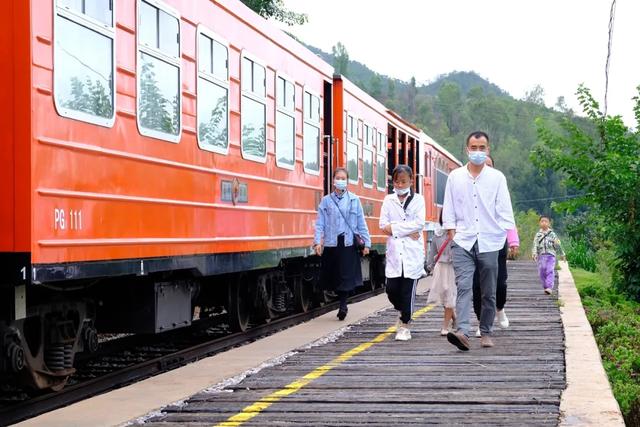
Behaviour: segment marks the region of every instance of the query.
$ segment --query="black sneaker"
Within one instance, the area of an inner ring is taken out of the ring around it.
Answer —
[[[348,309],[346,308],[340,308],[337,314],[338,319],[341,321],[342,321],[346,318],[348,311]]]
[[[456,346],[459,350],[466,351],[470,350],[470,344],[467,336],[460,332],[449,332],[447,335],[447,340],[452,344]]]

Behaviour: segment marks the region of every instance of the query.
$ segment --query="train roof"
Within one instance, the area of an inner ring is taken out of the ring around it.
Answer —
[[[420,133],[420,139],[424,142],[426,142],[435,147],[439,151],[451,160],[460,166],[462,166],[462,162],[459,160],[445,148],[439,144],[432,138],[421,130]]]
[[[329,78],[333,77],[334,68],[295,39],[264,18],[259,15],[240,1],[236,0],[218,0],[217,5],[236,17],[274,43],[289,52],[300,60],[308,64]]]
[[[367,92],[360,88],[346,77],[342,75],[336,74],[334,77],[342,80],[344,85],[345,90],[349,92],[364,103],[377,110],[391,122],[397,125],[400,124],[414,132],[418,136],[421,130],[413,124],[404,119],[397,113],[390,109],[367,93]]]

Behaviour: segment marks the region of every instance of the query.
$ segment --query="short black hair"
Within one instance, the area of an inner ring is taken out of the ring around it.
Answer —
[[[488,135],[488,134],[483,131],[472,131],[468,136],[466,140],[466,144],[468,147],[469,142],[472,137],[477,139],[482,138],[484,137],[487,141],[487,143],[490,143],[490,139]]]
[[[550,221],[551,221],[551,220],[550,216],[546,215],[542,214],[544,215],[540,215],[539,220],[539,221],[543,219],[544,218],[545,218]]]
[[[402,164],[401,165],[397,165],[394,169],[392,173],[392,181],[396,181],[395,180],[398,174],[402,173],[406,173],[409,177],[409,178],[413,179],[413,172],[410,166]]]
[[[347,169],[343,167],[337,167],[339,168],[335,168],[333,172],[332,178],[336,178],[335,177],[338,172],[343,172],[347,175],[347,179],[349,179],[349,174]]]

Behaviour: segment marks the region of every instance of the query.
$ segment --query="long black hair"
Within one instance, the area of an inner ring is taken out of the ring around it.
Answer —
[[[394,169],[392,173],[392,181],[395,181],[398,174],[403,173],[405,173],[410,177],[408,178],[413,179],[413,172],[410,166],[402,164],[401,165],[397,165]]]

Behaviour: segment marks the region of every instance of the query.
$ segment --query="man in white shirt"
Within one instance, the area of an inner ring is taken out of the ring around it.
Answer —
[[[485,132],[475,131],[468,136],[466,144],[469,162],[465,165],[452,171],[447,179],[443,209],[443,227],[448,230],[449,236],[453,241],[452,254],[458,292],[456,304],[456,310],[458,331],[447,334],[448,341],[465,352],[470,349],[469,336],[473,278],[476,267],[479,271],[482,305],[480,325],[482,347],[492,347],[491,333],[496,309],[495,297],[498,268],[498,252],[504,245],[507,230],[515,227],[512,207],[505,176],[498,170],[485,166],[485,159],[489,152],[489,137]]]

